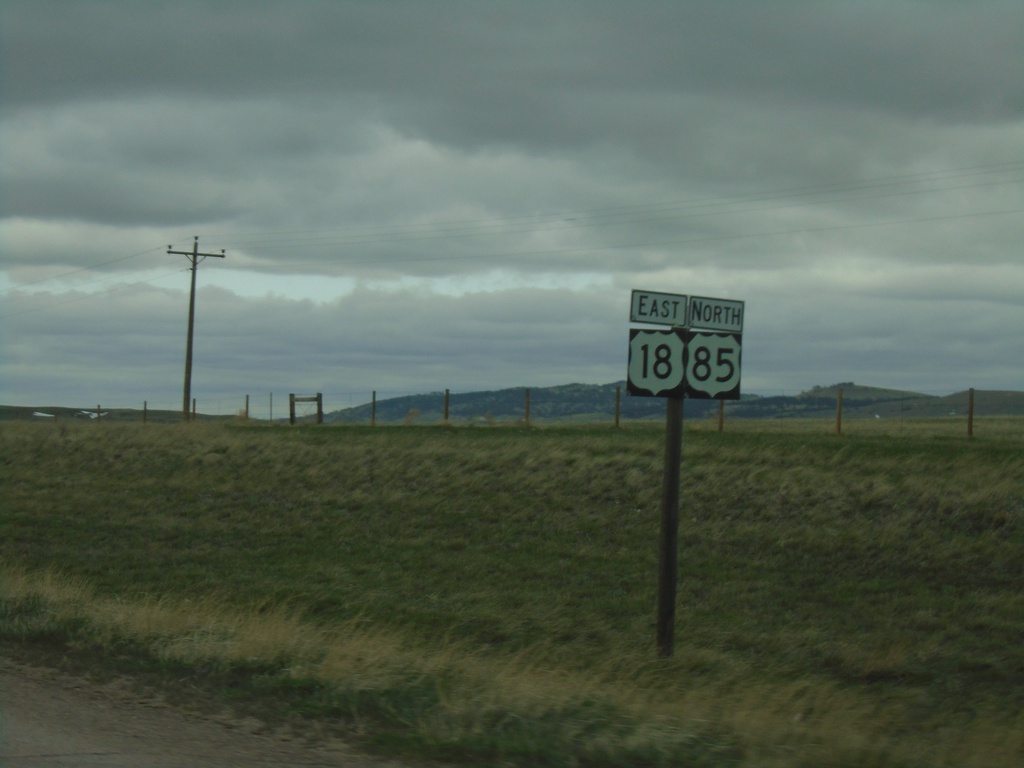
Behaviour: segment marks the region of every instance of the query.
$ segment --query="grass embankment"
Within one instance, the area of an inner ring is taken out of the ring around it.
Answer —
[[[654,658],[654,626],[663,430],[657,427],[602,429],[278,428],[219,425],[10,424],[0,427],[4,503],[0,520],[0,637],[12,653],[43,648],[95,663],[187,681],[277,717],[323,722],[379,748],[482,765],[1017,766],[1024,756],[1024,426],[1013,420],[976,424],[976,440],[942,434],[937,422],[903,425],[897,434],[866,422],[839,438],[814,425],[730,423],[727,433],[688,429],[684,446],[676,653],[670,662]]]

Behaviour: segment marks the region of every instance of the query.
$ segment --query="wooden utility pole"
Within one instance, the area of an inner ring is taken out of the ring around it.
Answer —
[[[225,252],[223,248],[219,254],[198,252],[198,236],[194,237],[193,249],[189,252],[172,250],[169,244],[167,254],[185,255],[190,258],[191,285],[188,321],[186,355],[184,378],[183,409],[183,417],[186,422],[190,420],[189,408],[191,397],[191,381],[195,306],[196,276],[198,263],[207,257],[225,258]]]

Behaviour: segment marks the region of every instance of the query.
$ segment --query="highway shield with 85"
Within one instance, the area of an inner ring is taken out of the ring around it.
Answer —
[[[684,335],[685,347],[685,392],[687,397],[698,399],[740,400],[741,346],[742,334],[686,331]]]

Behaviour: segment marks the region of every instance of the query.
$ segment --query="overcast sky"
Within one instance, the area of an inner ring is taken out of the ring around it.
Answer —
[[[744,393],[787,394],[842,381],[942,394],[968,389],[1024,389],[1024,2],[997,2],[573,1],[64,2],[0,0],[0,404],[181,408],[189,289],[188,260],[166,248],[227,253],[199,264],[192,394],[203,412],[235,412],[249,393],[260,408],[269,395],[324,393],[327,410],[399,394],[624,380],[632,288],[745,300],[742,383]]]

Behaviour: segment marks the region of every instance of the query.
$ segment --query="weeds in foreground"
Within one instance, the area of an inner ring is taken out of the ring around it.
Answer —
[[[328,722],[380,747],[481,764],[562,765],[1010,766],[1024,756],[1024,596],[1024,465],[1019,440],[965,441],[885,435],[837,438],[750,431],[735,434],[689,433],[685,441],[676,658],[653,659],[653,610],[661,441],[658,430],[261,429],[242,426],[82,429],[33,426],[0,430],[6,503],[0,522],[0,553],[6,566],[0,591],[0,639],[22,645],[56,643],[77,653],[124,657],[245,699],[281,707],[273,715]]]
[[[914,721],[916,702],[894,690],[874,698],[825,680],[767,681],[752,673],[736,679],[695,675],[691,658],[657,662],[632,656],[584,672],[548,668],[532,652],[504,658],[450,640],[429,648],[357,623],[327,628],[310,623],[288,610],[256,607],[246,612],[208,600],[176,602],[165,599],[133,603],[96,597],[85,585],[53,576],[8,572],[3,577],[0,622],[5,640],[29,643],[61,636],[78,654],[117,648],[120,656],[134,652],[135,662],[171,672],[236,701],[243,695],[274,703],[273,717],[333,723],[342,734],[389,751],[412,747],[420,756],[525,765],[1012,765],[1024,747],[1020,713],[976,712],[944,726],[939,744],[930,733],[894,735],[894,716],[903,726]]]

